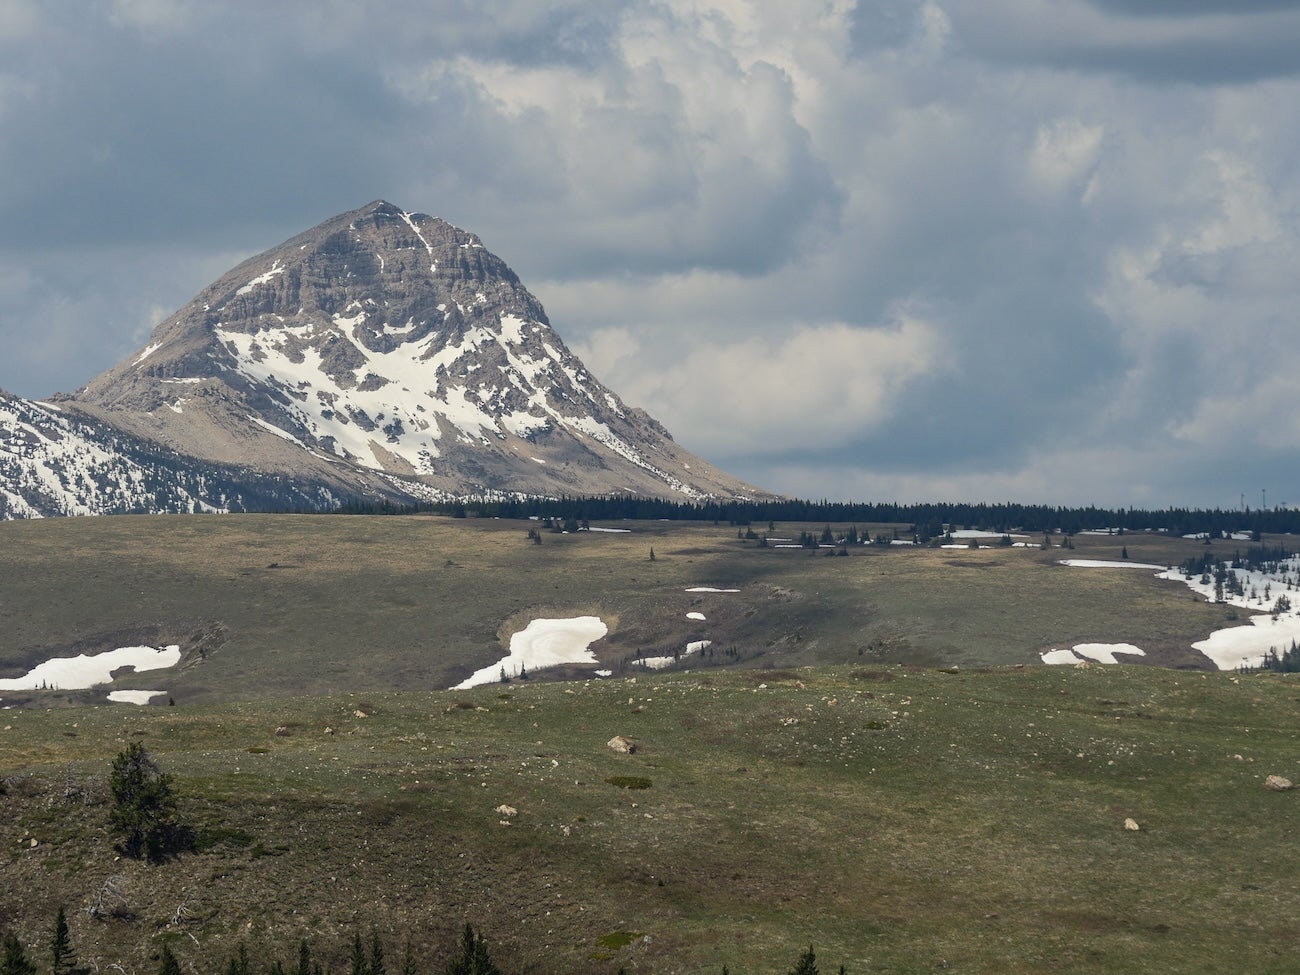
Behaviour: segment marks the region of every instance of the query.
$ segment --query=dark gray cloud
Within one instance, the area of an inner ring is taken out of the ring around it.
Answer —
[[[1149,83],[1187,83],[1199,85],[1247,84],[1266,79],[1296,76],[1300,71],[1300,5],[1277,2],[1167,4],[1120,0],[1104,2],[1025,0],[1019,3],[982,4],[967,0],[954,0],[950,5],[956,39],[972,55],[1051,70],[1069,70],[1125,76]]]
[[[416,0],[204,4],[193,0],[116,0],[54,5],[12,0],[0,12],[0,388],[34,396],[76,387],[143,344],[151,327],[234,263],[332,215],[379,197],[439,215],[480,234],[545,302],[553,322],[600,378],[665,422],[689,448],[773,490],[816,496],[1216,504],[1286,479],[1300,436],[1293,405],[1300,358],[1289,327],[1297,301],[1300,6],[1278,2],[1158,4],[1132,0],[953,0],[797,5],[466,0],[429,6]]]

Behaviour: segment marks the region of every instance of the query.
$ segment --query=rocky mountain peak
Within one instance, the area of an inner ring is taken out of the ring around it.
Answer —
[[[442,492],[610,493],[752,496],[758,493],[688,454],[649,415],[627,406],[592,376],[551,327],[541,304],[475,235],[426,214],[409,212],[382,200],[338,216],[234,267],[156,329],[147,346],[70,397],[79,409],[197,456],[228,462],[250,458],[269,471],[361,471]]]

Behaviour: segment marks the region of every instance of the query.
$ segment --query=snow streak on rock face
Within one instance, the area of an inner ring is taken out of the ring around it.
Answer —
[[[136,441],[113,430],[64,414],[54,406],[28,401],[0,392],[0,520],[120,513],[217,512],[271,503],[280,492],[280,503],[319,504],[331,499],[263,484],[242,483],[238,473],[220,469],[198,470],[180,457],[157,446]]]
[[[111,439],[107,441],[93,429],[62,416],[55,409],[0,394],[0,515],[6,518],[31,518],[52,515],[86,515],[139,510],[150,495],[153,479],[145,468],[119,452]],[[205,504],[180,485],[174,485],[174,502],[190,512]]]
[[[541,306],[510,269],[473,235],[427,215],[410,213],[381,201],[332,219],[234,268],[157,329],[145,350],[90,384],[73,398],[114,422],[122,416],[129,430],[159,434],[196,456],[230,456],[237,447],[215,452],[202,438],[251,439],[284,465],[289,443],[323,459],[383,474],[422,478],[442,489],[584,493],[635,492],[748,497],[760,493],[715,470],[677,447],[665,430],[645,413],[627,407],[591,375],[552,329]],[[282,442],[267,446],[270,433]]]

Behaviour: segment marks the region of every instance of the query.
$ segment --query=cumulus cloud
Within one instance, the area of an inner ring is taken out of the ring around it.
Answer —
[[[1285,404],[1298,370],[1289,329],[1297,299],[1300,4],[1278,0],[1168,4],[1145,0],[831,0],[795,5],[679,0],[648,5],[622,0],[458,0],[430,9],[418,0],[198,4],[192,0],[128,0],[63,6],[13,0],[0,8],[0,385],[34,397],[78,386],[138,346],[150,325],[240,259],[378,196],[476,231],[545,303],[554,325],[603,381],[665,422],[684,445],[770,489],[818,496],[1226,504],[1271,479],[1284,482],[1297,431]]]
[[[937,331],[923,320],[904,315],[890,327],[867,329],[842,324],[795,326],[778,341],[758,336],[727,343],[701,342],[679,348],[680,356],[674,361],[652,356],[655,366],[647,369],[647,356],[637,339],[623,330],[596,333],[579,352],[586,362],[634,401],[661,404],[657,415],[671,428],[691,430],[691,444],[711,457],[725,458],[784,453],[795,447],[831,451],[896,417],[899,395],[918,374],[943,370]],[[735,424],[735,416],[746,417],[743,425]]]

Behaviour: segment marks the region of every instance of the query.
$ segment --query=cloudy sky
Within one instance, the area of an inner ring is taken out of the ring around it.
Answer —
[[[381,198],[476,231],[544,303],[553,325],[602,381],[664,422],[686,447],[771,490],[813,498],[1227,506],[1300,500],[1300,0],[801,0],[800,4],[730,0],[312,0],[0,0],[0,388],[33,397],[75,388],[144,344],[151,328],[233,264],[333,215]]]

